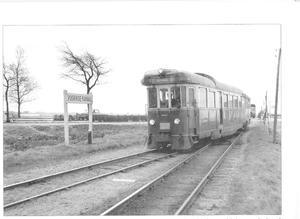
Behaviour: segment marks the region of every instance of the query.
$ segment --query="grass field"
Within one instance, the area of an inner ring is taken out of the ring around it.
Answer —
[[[114,148],[125,148],[134,145],[140,145],[142,148],[143,142],[147,134],[147,124],[137,124],[133,125],[125,124],[114,125],[110,124],[93,125],[93,144],[87,144],[88,125],[70,125],[69,131],[70,133],[70,146],[64,146],[64,127],[60,125],[42,126],[44,125],[33,125],[19,126],[13,125],[5,126],[3,131],[4,163],[4,173],[9,173],[29,168],[33,166],[41,165],[45,164],[50,165],[53,163],[67,160],[77,156],[81,156],[87,154],[103,150],[106,150]]]

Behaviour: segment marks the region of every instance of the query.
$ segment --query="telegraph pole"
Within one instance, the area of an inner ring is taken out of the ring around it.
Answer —
[[[273,135],[273,143],[276,143],[276,135],[277,119],[277,113],[278,99],[278,95],[279,79],[280,66],[281,58],[281,47],[279,50],[278,60],[277,73],[276,91],[275,104],[274,120]]]

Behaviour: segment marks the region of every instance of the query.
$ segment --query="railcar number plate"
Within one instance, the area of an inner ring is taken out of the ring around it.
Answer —
[[[165,129],[170,129],[170,123],[160,123],[160,127],[161,131],[162,129],[167,130]]]

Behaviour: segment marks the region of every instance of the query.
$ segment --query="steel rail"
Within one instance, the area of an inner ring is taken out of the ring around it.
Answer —
[[[26,202],[37,198],[55,193],[59,191],[61,191],[87,182],[101,178],[103,178],[110,175],[127,170],[140,166],[142,166],[148,163],[176,155],[179,152],[175,152],[170,154],[169,154],[155,158],[145,161],[126,167],[116,170],[103,174],[75,183],[62,187],[43,193],[24,199],[4,205],[4,209],[7,208]]]
[[[96,163],[87,165],[80,167],[75,168],[68,170],[63,171],[52,174],[47,175],[32,179],[16,183],[10,185],[4,186],[4,191],[7,190],[17,187],[32,183],[36,182],[50,178],[65,174],[88,168],[95,166],[109,163],[132,157],[141,155],[152,152],[156,151],[158,149],[150,149],[152,150],[148,150],[141,153],[136,153],[129,155],[121,157],[115,159],[111,159],[109,160]]]
[[[100,216],[109,215],[113,215],[118,211],[120,210],[132,201],[139,195],[146,191],[157,183],[161,180],[166,177],[186,163],[197,155],[204,151],[206,149],[212,144],[210,143],[208,144],[197,151],[181,162],[174,167],[169,170],[153,180],[143,186],[125,198],[107,210],[100,214]]]
[[[224,159],[228,153],[232,148],[237,139],[239,139],[240,136],[242,132],[240,132],[238,136],[234,139],[225,151],[221,156],[216,162],[210,170],[200,182],[189,196],[181,206],[176,212],[174,215],[181,215],[185,214],[188,209],[193,203],[196,199],[199,194],[208,182],[215,171],[219,166]]]

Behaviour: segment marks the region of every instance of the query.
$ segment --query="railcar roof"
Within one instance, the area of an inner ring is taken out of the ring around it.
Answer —
[[[165,84],[178,84],[183,83],[194,84],[198,84],[203,86],[230,92],[238,93],[250,99],[247,95],[243,93],[240,89],[230,85],[228,85],[218,81],[211,76],[203,73],[192,73],[187,71],[171,69],[163,69],[161,74],[160,72],[159,74],[159,70],[154,70],[146,72],[143,79],[141,81],[143,85],[147,86]]]

